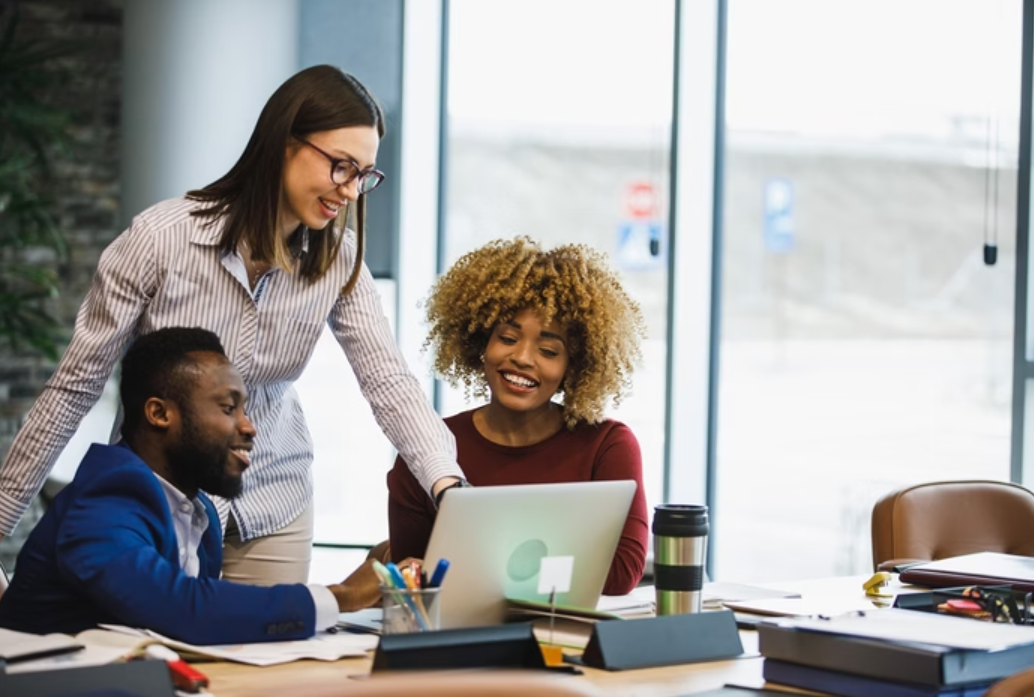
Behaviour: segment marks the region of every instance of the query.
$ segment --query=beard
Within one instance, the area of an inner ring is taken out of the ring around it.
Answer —
[[[182,419],[182,433],[180,442],[176,446],[171,447],[168,455],[170,463],[176,472],[180,481],[189,482],[206,493],[229,499],[235,498],[240,492],[242,487],[242,476],[229,470],[228,461],[231,444],[204,437],[191,416],[184,412]]]

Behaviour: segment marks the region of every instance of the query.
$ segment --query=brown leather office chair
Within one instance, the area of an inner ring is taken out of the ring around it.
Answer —
[[[872,512],[872,548],[874,569],[887,569],[897,564],[913,561],[930,561],[948,557],[987,551],[1034,556],[1034,493],[1019,485],[997,481],[968,480],[925,483],[906,487],[890,492],[877,501]]]

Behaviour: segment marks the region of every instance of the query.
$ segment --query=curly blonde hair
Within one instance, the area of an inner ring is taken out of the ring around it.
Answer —
[[[555,319],[567,329],[569,361],[568,372],[561,386],[565,423],[569,429],[581,422],[592,424],[601,421],[609,398],[617,405],[628,392],[632,370],[641,360],[640,342],[645,336],[645,325],[639,305],[625,293],[616,275],[610,270],[603,255],[584,245],[563,245],[547,252],[527,236],[508,240],[496,240],[463,256],[436,282],[425,305],[430,331],[423,348],[433,347],[434,368],[442,378],[455,387],[463,385],[468,396],[488,397],[488,389],[481,358],[497,323],[511,320],[522,310],[533,309],[546,325]]]

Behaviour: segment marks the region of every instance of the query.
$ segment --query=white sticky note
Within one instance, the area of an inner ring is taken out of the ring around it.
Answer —
[[[555,557],[543,557],[541,561],[538,584],[538,593],[547,594],[552,592],[563,593],[570,590],[574,559],[573,556],[557,556]]]

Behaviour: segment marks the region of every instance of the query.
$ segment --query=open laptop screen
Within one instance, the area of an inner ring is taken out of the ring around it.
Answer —
[[[594,608],[607,577],[635,490],[634,480],[464,488],[451,490],[443,499],[425,555],[425,568],[431,570],[442,557],[451,563],[440,595],[441,626],[447,628],[495,624],[504,621],[506,598],[548,601],[548,594],[538,594],[538,573],[542,557],[572,556],[574,560],[570,591],[556,594],[557,605]]]

